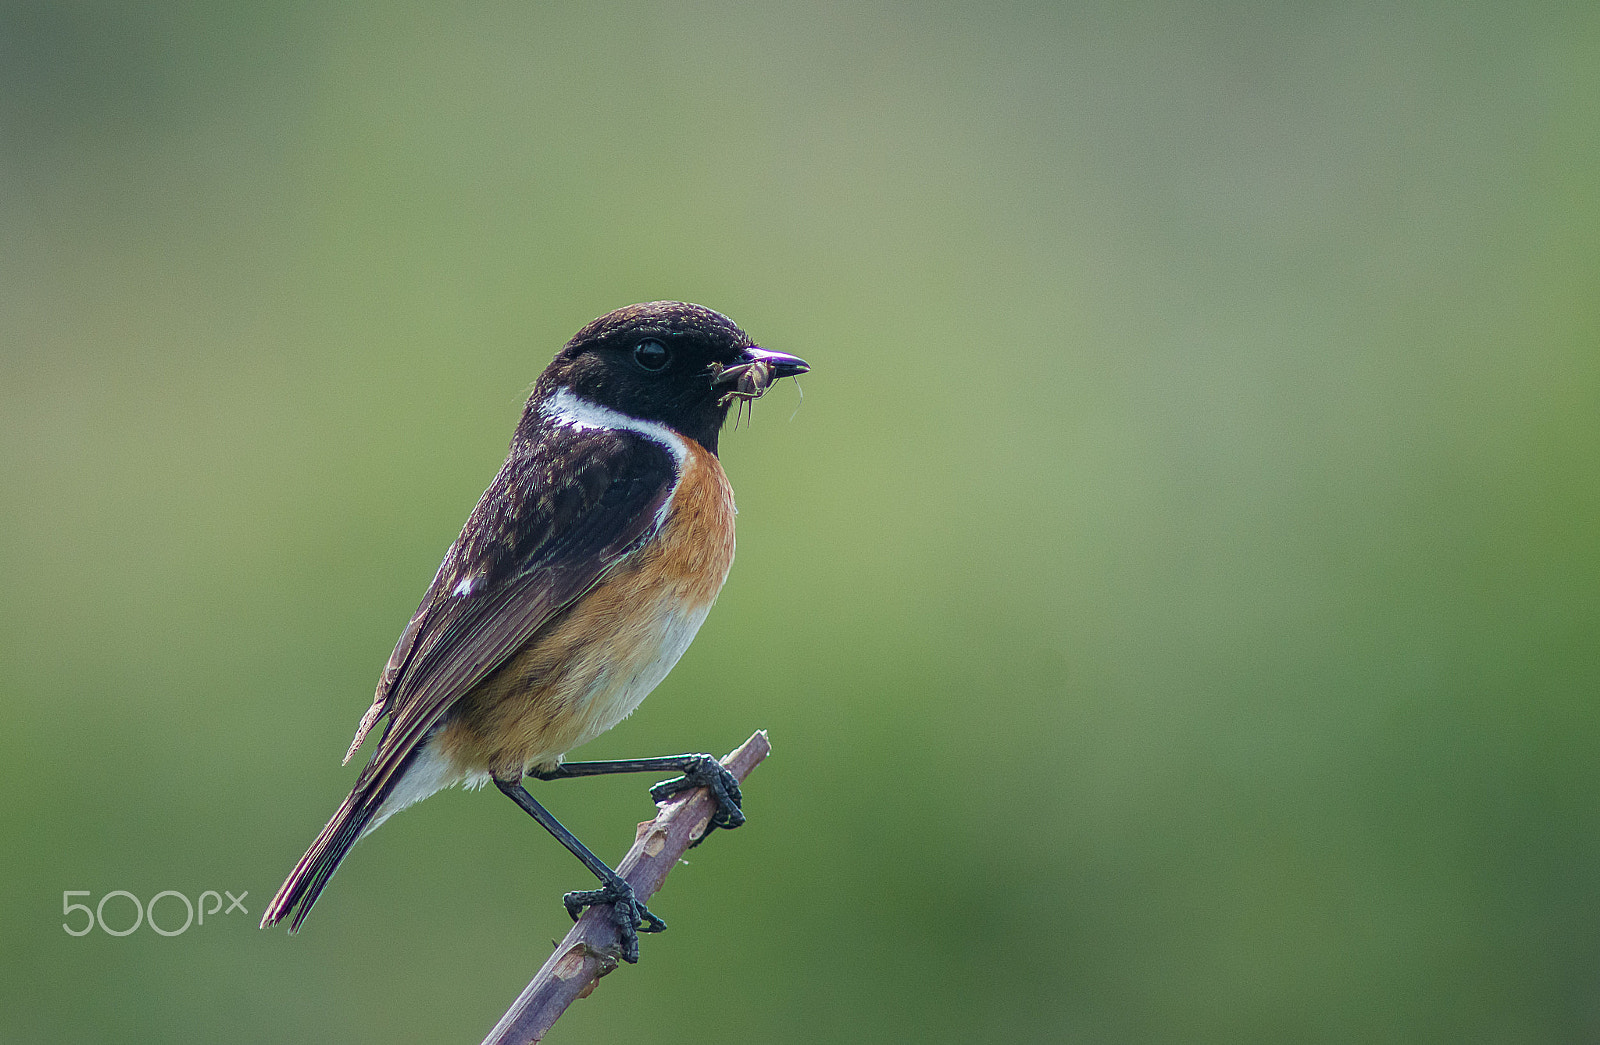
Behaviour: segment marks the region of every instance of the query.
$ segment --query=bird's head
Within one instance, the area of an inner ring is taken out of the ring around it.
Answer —
[[[652,302],[624,307],[591,321],[570,340],[540,377],[529,406],[565,388],[593,403],[640,419],[661,422],[715,453],[718,434],[733,402],[757,399],[778,379],[807,372],[809,366],[800,358],[760,348],[731,319],[703,306],[680,302]]]

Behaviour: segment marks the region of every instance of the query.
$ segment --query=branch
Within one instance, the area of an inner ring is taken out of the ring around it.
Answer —
[[[540,1040],[572,1002],[591,993],[599,979],[618,967],[619,937],[607,910],[592,908],[586,911],[489,1034],[482,1045],[529,1045]],[[668,801],[652,821],[639,824],[634,845],[616,869],[629,882],[640,902],[648,902],[689,846],[705,832],[716,803],[706,788],[698,788]],[[759,731],[721,762],[741,783],[771,750],[765,731]]]

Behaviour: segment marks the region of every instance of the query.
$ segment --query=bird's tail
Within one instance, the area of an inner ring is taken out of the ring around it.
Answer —
[[[268,906],[261,924],[262,929],[276,924],[298,906],[289,927],[289,932],[296,932],[339,865],[379,812],[391,787],[372,788],[359,781],[355,788],[338,809],[297,864]]]

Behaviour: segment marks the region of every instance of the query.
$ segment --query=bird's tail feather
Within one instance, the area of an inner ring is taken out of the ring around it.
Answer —
[[[289,928],[290,933],[296,932],[332,876],[351,848],[373,821],[393,785],[370,789],[359,783],[340,806],[292,871],[267,908],[261,924],[262,929],[276,924],[298,905]]]

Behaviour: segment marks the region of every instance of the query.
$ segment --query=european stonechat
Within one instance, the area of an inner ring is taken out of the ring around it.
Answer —
[[[760,348],[726,316],[692,303],[655,302],[625,307],[590,322],[571,339],[539,377],[515,430],[507,459],[450,548],[382,672],[373,703],[360,722],[346,764],[381,719],[387,726],[353,789],[271,901],[263,928],[295,911],[289,928],[296,931],[354,842],[399,810],[447,786],[494,784],[562,842],[601,881],[598,889],[568,893],[563,900],[573,919],[588,905],[611,905],[627,961],[637,960],[637,932],[664,929],[622,878],[554,819],[524,788],[524,775],[546,780],[624,772],[675,772],[683,775],[650,789],[657,802],[692,787],[709,787],[719,804],[711,826],[733,828],[744,822],[738,782],[709,754],[564,764],[564,753],[607,730],[633,711],[684,653],[722,587],[733,559],[735,510],[731,487],[717,457],[718,437],[732,404],[759,398],[776,379],[808,371],[804,360]]]

